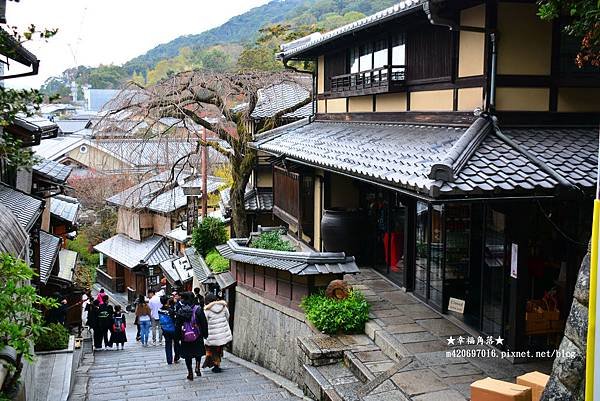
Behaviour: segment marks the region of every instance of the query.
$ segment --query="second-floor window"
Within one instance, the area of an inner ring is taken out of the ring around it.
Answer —
[[[381,36],[375,39],[358,42],[355,46],[326,55],[325,60],[325,90],[334,93],[367,91],[367,93],[377,93],[389,91],[401,87],[406,83],[425,81],[429,80],[440,81],[451,79],[452,49],[451,33],[443,27],[428,26],[425,28],[417,29],[406,32],[400,32],[387,36]]]

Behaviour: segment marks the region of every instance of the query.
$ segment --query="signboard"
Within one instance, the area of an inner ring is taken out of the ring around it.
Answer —
[[[462,314],[464,313],[465,304],[465,300],[463,300],[455,298],[450,297],[449,299],[448,310],[454,312]]]
[[[511,266],[510,273],[511,277],[516,279],[518,275],[518,245],[514,243],[512,243],[511,250]]]
[[[191,197],[187,197],[187,234],[191,236],[193,229],[197,226],[198,220],[198,198],[194,196],[189,196]]]

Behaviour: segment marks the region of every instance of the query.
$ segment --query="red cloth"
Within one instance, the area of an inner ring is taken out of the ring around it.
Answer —
[[[385,256],[386,262],[392,271],[398,271],[398,262],[402,259],[403,255],[403,250],[404,240],[402,232],[386,232],[383,237],[384,245]],[[391,243],[391,248],[388,252],[388,248],[390,248],[390,241]],[[390,240],[390,233],[391,234],[391,242]]]
[[[99,302],[99,303],[101,306],[104,302],[102,298],[105,294],[106,293],[98,293],[97,298],[96,298]]]

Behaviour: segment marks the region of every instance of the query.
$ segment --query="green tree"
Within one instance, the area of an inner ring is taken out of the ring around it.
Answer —
[[[13,347],[17,352],[17,365],[11,368],[14,370],[11,381],[3,387],[10,389],[17,383],[22,367],[22,357],[29,361],[33,361],[34,355],[32,351],[32,345],[45,331],[43,317],[40,308],[49,309],[58,306],[55,301],[37,294],[35,288],[27,284],[34,276],[33,270],[22,260],[13,257],[6,253],[0,253],[0,351],[6,347]]]
[[[539,0],[539,16],[545,20],[554,20],[560,18],[565,18],[567,23],[564,27],[564,32],[581,40],[580,52],[577,56],[575,61],[580,68],[588,64],[596,67],[600,67],[600,1],[596,0]]]
[[[252,70],[271,71],[278,71],[283,70],[283,65],[280,61],[276,60],[275,51],[272,47],[261,45],[257,45],[248,47],[243,50],[238,60],[237,65],[239,69],[247,70],[254,69]]]
[[[197,252],[203,256],[205,256],[217,246],[226,242],[227,240],[227,234],[225,224],[219,219],[212,217],[205,217],[192,232],[192,238],[191,242]]]

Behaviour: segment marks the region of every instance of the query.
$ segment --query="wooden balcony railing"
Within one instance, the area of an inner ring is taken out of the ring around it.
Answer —
[[[382,88],[389,89],[390,85],[402,83],[405,79],[405,65],[390,65],[370,70],[359,72],[335,76],[330,78],[330,86],[331,92],[339,92],[357,90],[376,88]]]

